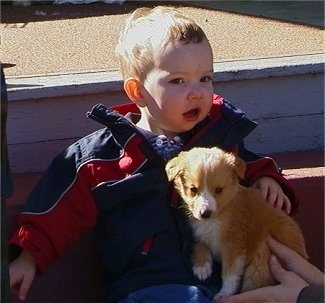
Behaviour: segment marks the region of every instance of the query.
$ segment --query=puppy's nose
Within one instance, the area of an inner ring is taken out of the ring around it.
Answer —
[[[205,211],[201,212],[201,217],[207,219],[205,218],[209,218],[211,216],[212,212],[211,210],[203,210]]]

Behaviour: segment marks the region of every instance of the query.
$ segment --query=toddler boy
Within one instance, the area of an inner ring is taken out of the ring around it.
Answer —
[[[170,7],[140,8],[131,14],[121,35],[117,47],[117,56],[120,62],[125,91],[132,103],[111,109],[98,104],[88,113],[89,117],[104,125],[105,127],[79,140],[56,157],[28,198],[20,217],[18,229],[9,243],[22,248],[20,256],[11,263],[11,287],[18,290],[18,297],[25,298],[37,271],[42,272],[71,246],[85,230],[97,225],[101,245],[107,302],[166,302],[170,303],[209,302],[220,286],[220,269],[217,263],[212,277],[201,282],[193,275],[191,261],[192,235],[165,174],[165,162],[181,151],[197,146],[211,147],[216,146],[238,153],[247,163],[245,185],[259,188],[268,203],[289,212],[296,208],[297,201],[294,193],[271,159],[258,157],[244,148],[243,140],[256,126],[243,113],[221,97],[213,94],[212,80],[213,72],[213,57],[211,47],[205,34],[197,24]]]

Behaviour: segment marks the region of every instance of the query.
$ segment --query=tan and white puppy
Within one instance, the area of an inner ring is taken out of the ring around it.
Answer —
[[[222,278],[223,284],[221,290],[215,295],[214,300],[222,297],[226,297],[240,291],[245,291],[273,284],[275,283],[270,273],[268,263],[271,254],[265,241],[269,235],[298,252],[303,257],[307,258],[303,236],[296,222],[283,211],[272,207],[267,204],[258,190],[245,187],[239,184],[239,180],[244,178],[246,167],[245,162],[231,153],[227,153],[218,148],[194,148],[189,151],[182,152],[167,163],[166,170],[169,180],[173,182],[183,201],[184,207],[188,215],[190,224],[193,230],[196,243],[193,249],[193,270],[198,279],[205,280],[211,275],[213,259],[222,262]]]

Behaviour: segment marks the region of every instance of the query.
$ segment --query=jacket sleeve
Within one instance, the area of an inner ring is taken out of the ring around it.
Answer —
[[[297,303],[323,303],[325,298],[324,293],[324,287],[308,286],[307,287],[303,288],[300,293],[297,299]]]
[[[292,186],[289,181],[283,175],[278,167],[276,163],[272,158],[268,157],[263,157],[255,154],[249,151],[245,148],[242,142],[238,147],[238,154],[242,159],[246,161],[247,169],[246,167],[245,181],[243,182],[245,186],[250,186],[254,184],[258,179],[264,176],[270,177],[277,181],[280,185],[283,191],[289,199],[291,203],[291,211],[290,215],[294,215],[297,211],[299,204],[299,199]]]
[[[87,165],[76,168],[76,155],[68,149],[53,161],[29,196],[25,204],[23,211],[20,215],[18,228],[10,240],[10,244],[18,246],[26,250],[34,257],[39,271],[44,271],[52,262],[66,251],[78,238],[83,232],[95,224],[97,214],[97,210],[91,194],[91,183],[87,174]]]

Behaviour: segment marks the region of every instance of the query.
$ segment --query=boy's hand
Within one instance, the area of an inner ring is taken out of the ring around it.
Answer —
[[[291,210],[291,204],[289,199],[284,193],[280,185],[273,179],[265,176],[258,179],[252,186],[252,188],[258,189],[262,193],[263,197],[268,203],[274,207],[279,209],[283,209],[289,214]]]
[[[9,266],[10,283],[10,287],[12,292],[17,295],[20,300],[25,300],[34,279],[36,271],[36,265],[34,260],[32,256],[27,252],[23,251],[18,258],[15,259]]]

